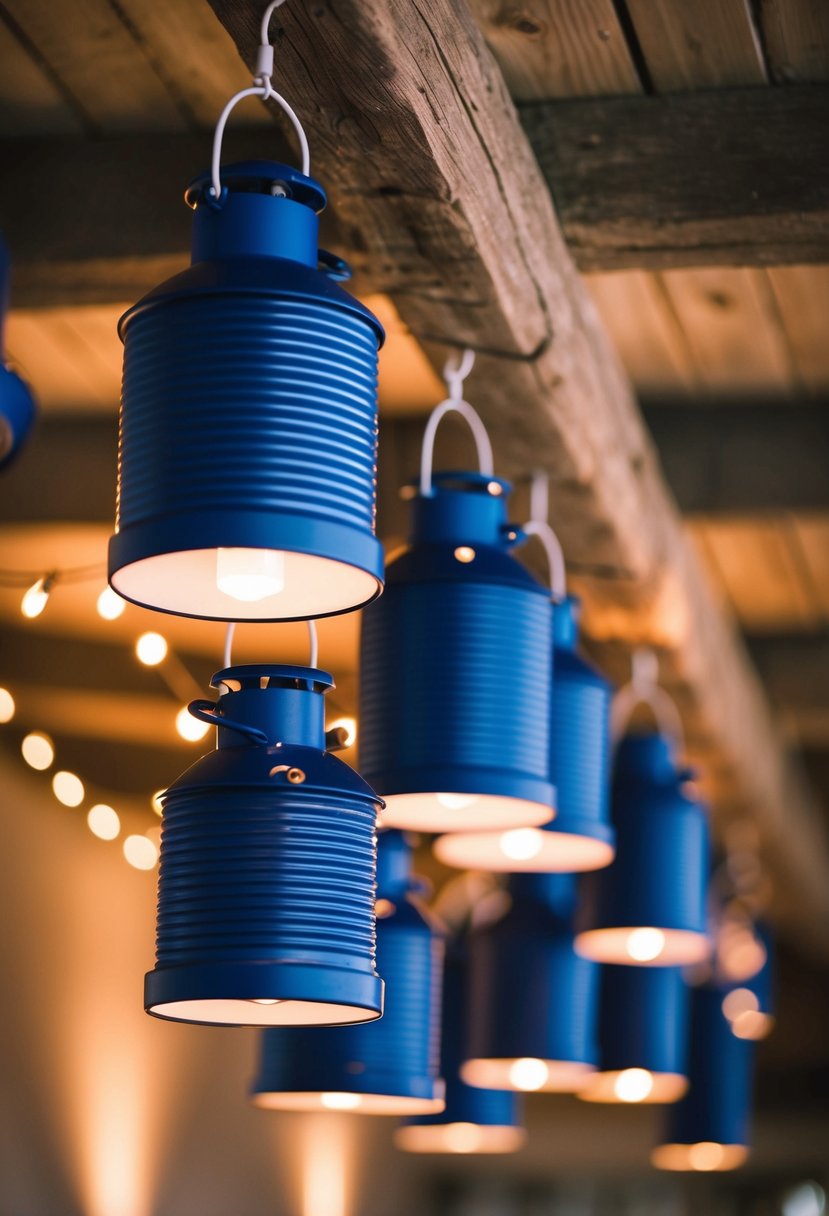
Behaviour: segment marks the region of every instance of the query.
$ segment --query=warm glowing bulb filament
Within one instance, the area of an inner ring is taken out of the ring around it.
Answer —
[[[250,548],[218,548],[217,553],[216,580],[218,589],[233,599],[245,602],[256,602],[278,594],[285,589],[285,561],[283,552],[273,550]]]

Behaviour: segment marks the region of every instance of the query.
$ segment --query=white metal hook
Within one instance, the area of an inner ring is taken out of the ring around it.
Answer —
[[[611,715],[611,732],[615,744],[619,743],[626,730],[634,710],[640,703],[650,708],[660,735],[669,739],[678,753],[684,749],[684,732],[681,717],[674,701],[658,683],[659,667],[657,654],[649,647],[638,647],[633,652],[631,659],[631,680],[619,689],[614,699]]]
[[[309,666],[313,668],[317,668],[319,651],[318,636],[315,621],[309,619],[307,623],[310,647]],[[228,668],[232,666],[232,648],[237,622],[229,622],[226,629],[223,653],[223,668]]]
[[[467,348],[458,359],[454,357],[447,361],[444,370],[444,377],[450,395],[432,410],[425,427],[422,444],[420,468],[420,494],[426,496],[432,492],[432,473],[435,439],[439,424],[448,413],[458,413],[467,423],[472,433],[476,447],[480,472],[485,476],[492,477],[494,472],[493,452],[487,431],[478,413],[463,397],[463,385],[474,364],[476,354]]]
[[[211,187],[216,200],[221,197],[221,158],[223,137],[230,114],[238,103],[250,96],[260,97],[263,101],[274,100],[290,120],[299,141],[301,153],[301,172],[307,177],[310,173],[310,149],[305,131],[296,113],[284,97],[273,88],[271,81],[274,64],[274,48],[269,39],[270,21],[275,10],[283,4],[285,0],[272,0],[263,14],[260,30],[260,45],[257,52],[256,69],[252,87],[241,90],[231,97],[220,114],[214,133],[211,168]]]

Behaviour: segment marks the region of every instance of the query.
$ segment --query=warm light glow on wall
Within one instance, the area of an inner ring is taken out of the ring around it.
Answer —
[[[302,1216],[350,1216],[351,1208],[349,1190],[348,1163],[349,1151],[347,1126],[342,1120],[319,1118],[308,1118],[305,1123],[302,1151]]]

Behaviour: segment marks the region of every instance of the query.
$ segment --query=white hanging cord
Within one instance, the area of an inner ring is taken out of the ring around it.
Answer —
[[[614,743],[618,744],[626,730],[633,712],[637,705],[643,704],[648,706],[653,714],[659,733],[670,740],[678,752],[682,752],[684,745],[684,734],[681,717],[674,701],[658,684],[658,659],[654,651],[647,647],[638,647],[633,651],[631,659],[631,678],[628,684],[621,687],[614,698],[611,716],[611,731]]]
[[[298,138],[301,152],[301,172],[307,177],[310,173],[310,152],[306,133],[296,113],[284,97],[273,88],[271,79],[274,67],[274,48],[269,39],[269,29],[271,17],[284,0],[273,0],[266,9],[261,22],[260,45],[257,52],[256,69],[253,86],[240,91],[230,98],[219,117],[214,134],[211,173],[213,195],[218,199],[221,195],[221,178],[220,174],[223,137],[229,116],[238,103],[250,96],[260,97],[263,101],[274,100],[288,117]]]
[[[309,661],[309,667],[316,668],[318,664],[319,647],[317,631],[315,621],[308,619],[307,624],[310,648]],[[226,629],[223,653],[223,668],[226,669],[232,666],[232,648],[237,622],[229,622]]]
[[[464,382],[473,368],[475,360],[474,352],[467,349],[459,359],[450,359],[445,366],[443,375],[449,392],[448,397],[433,409],[427,421],[422,442],[420,472],[420,494],[427,497],[432,491],[432,472],[435,438],[439,424],[448,413],[454,412],[460,414],[470,427],[476,447],[480,472],[487,477],[493,477],[494,465],[492,448],[485,426],[476,411],[463,397]]]
[[[532,474],[530,493],[530,508],[531,520],[522,526],[522,531],[529,536],[536,536],[541,542],[545,550],[549,567],[551,596],[557,603],[566,599],[566,566],[563,552],[559,539],[548,521],[549,507],[549,483],[547,474],[542,471],[537,471]]]

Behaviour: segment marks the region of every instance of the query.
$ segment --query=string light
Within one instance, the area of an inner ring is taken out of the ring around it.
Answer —
[[[10,721],[14,716],[16,706],[13,696],[7,689],[0,687],[0,724],[4,724]]]
[[[158,851],[156,845],[147,836],[134,834],[126,838],[123,845],[123,854],[128,863],[135,868],[141,870],[150,870],[155,867],[158,857]]]
[[[51,574],[40,578],[28,588],[21,601],[21,612],[27,619],[33,619],[39,616],[44,610],[49,599],[50,593],[55,581],[55,575]]]
[[[26,763],[38,771],[43,771],[49,768],[54,760],[54,747],[50,737],[40,732],[31,732],[24,737],[21,744],[21,752]]]
[[[108,841],[116,839],[120,832],[120,819],[114,808],[104,804],[97,804],[90,809],[87,816],[87,823],[91,832],[100,839]]]
[[[98,615],[105,620],[112,621],[122,616],[127,603],[109,587],[105,587],[98,596],[96,604]]]
[[[81,805],[85,796],[85,791],[83,783],[77,775],[65,770],[60,770],[54,774],[52,781],[52,788],[56,798],[65,806],[74,808]]]
[[[168,644],[164,636],[152,630],[141,635],[137,640],[135,646],[135,654],[139,661],[146,666],[158,666],[168,655]]]
[[[210,729],[210,724],[197,719],[190,714],[188,709],[185,705],[178,712],[175,719],[176,729],[181,738],[189,742],[196,742],[204,738]]]

